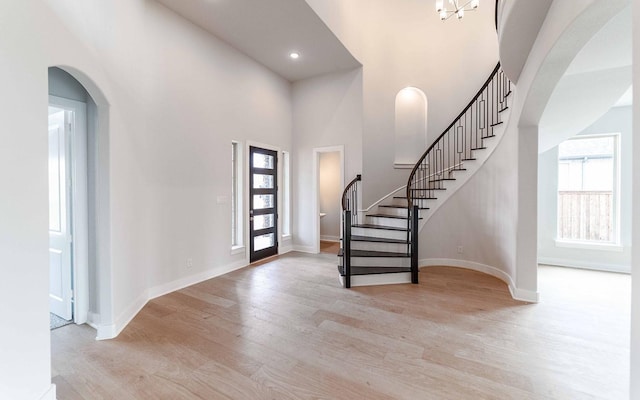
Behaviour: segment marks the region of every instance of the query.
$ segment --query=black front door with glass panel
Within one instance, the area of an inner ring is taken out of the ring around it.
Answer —
[[[250,198],[249,202],[250,208],[250,261],[252,262],[278,254],[277,217],[277,152],[255,147],[250,147],[249,167],[250,175]]]

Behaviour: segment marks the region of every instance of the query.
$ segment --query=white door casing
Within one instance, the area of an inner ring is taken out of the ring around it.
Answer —
[[[89,309],[88,212],[87,167],[87,124],[86,103],[71,100],[49,95],[50,115],[49,121],[50,149],[50,192],[56,176],[52,175],[51,164],[57,164],[57,171],[66,171],[57,179],[60,192],[64,194],[64,201],[60,203],[61,225],[64,225],[64,232],[54,230],[50,225],[50,295],[51,311],[66,319],[72,319],[78,324],[86,323]],[[52,134],[52,123],[63,128],[63,132],[55,132],[59,143],[65,143],[57,149],[52,148],[51,138]],[[57,163],[51,159],[53,150],[64,156]],[[56,302],[60,308],[63,303],[64,309],[54,311]],[[53,208],[50,204],[50,215],[55,215]],[[66,237],[67,244],[63,245],[63,237]],[[50,202],[52,195],[58,192],[54,191],[50,193]],[[66,181],[64,185],[60,184],[62,179]]]
[[[68,161],[69,152],[68,146],[69,113],[62,109],[49,107],[49,151],[48,155],[49,183],[49,244],[50,278],[49,300],[51,312],[67,320],[72,320],[72,309],[71,230],[69,206],[70,194],[70,185]]]

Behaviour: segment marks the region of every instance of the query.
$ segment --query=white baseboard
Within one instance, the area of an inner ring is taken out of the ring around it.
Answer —
[[[313,246],[307,246],[297,245],[293,245],[293,251],[303,252],[304,253],[317,254],[316,248]]]
[[[432,258],[434,259],[423,259],[419,260],[420,267],[447,266],[468,269],[484,273],[495,277],[506,283],[513,299],[526,302],[537,303],[539,300],[539,296],[538,292],[517,288],[511,276],[499,269],[485,264],[465,260]]]
[[[339,236],[324,235],[320,235],[320,240],[325,241],[335,242],[339,242],[340,240]]]
[[[241,260],[221,267],[208,270],[197,273],[171,282],[153,287],[148,290],[148,300],[150,300],[184,288],[225,274],[242,268],[248,264],[245,260]]]
[[[294,251],[293,247],[290,241],[288,241],[288,244],[279,246],[278,249],[278,254],[281,255]]]
[[[532,303],[539,303],[539,294],[537,291],[533,291],[524,289],[516,288],[515,286],[509,285],[509,289],[513,299],[516,300]]]
[[[96,340],[101,340],[112,339],[118,336],[130,322],[150,300],[184,288],[225,274],[242,268],[248,265],[244,259],[221,267],[204,271],[164,284],[153,287],[143,292],[116,320],[114,324],[96,325],[97,333]]]
[[[56,386],[55,384],[51,384],[49,388],[40,398],[40,400],[56,400]]]
[[[538,263],[546,265],[566,267],[592,270],[610,272],[631,274],[631,267],[622,265],[597,263],[585,261],[579,261],[567,259],[543,257],[538,257]]]

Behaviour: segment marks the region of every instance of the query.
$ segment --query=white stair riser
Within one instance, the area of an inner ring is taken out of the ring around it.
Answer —
[[[380,229],[352,227],[352,235],[372,237],[388,238],[393,239],[406,240],[407,236],[407,231],[395,231]]]
[[[405,244],[377,242],[355,241],[351,241],[351,249],[354,250],[382,251],[387,252],[403,253],[407,253],[408,246],[409,245]]]
[[[403,217],[406,217],[408,214],[408,209],[406,208],[385,207],[378,207],[378,213],[383,214],[395,215]]]
[[[392,284],[400,284],[411,283],[411,273],[407,272],[407,273],[376,274],[366,275],[357,275],[351,276],[351,287],[364,286],[368,286]],[[344,287],[344,277],[340,276],[339,275],[340,282]]]
[[[367,223],[369,224],[393,227],[407,228],[408,219],[389,218],[381,217],[377,217],[367,216],[366,219]]]
[[[411,262],[410,258],[406,257],[351,257],[351,265],[365,267],[369,266],[382,267],[410,267]],[[339,265],[342,266],[344,257],[339,257]]]
[[[393,199],[387,204],[396,205],[407,206],[407,202],[406,199]],[[418,199],[414,201],[414,205],[418,205],[420,207],[429,207],[429,203],[431,200],[424,199],[422,200]]]

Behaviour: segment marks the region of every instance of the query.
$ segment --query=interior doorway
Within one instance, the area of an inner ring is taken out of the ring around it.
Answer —
[[[50,277],[49,298],[52,329],[74,321],[86,321],[88,308],[86,299],[73,294],[87,291],[88,250],[87,179],[87,122],[86,103],[50,95],[48,113],[48,130],[49,158],[48,162],[49,190],[49,245]]]
[[[339,151],[319,153],[319,189],[320,219],[320,249],[321,253],[326,253],[337,254],[339,249],[340,233],[341,207],[340,202],[343,189],[340,180],[340,174],[341,168]]]
[[[341,220],[341,198],[344,187],[344,151],[343,146],[333,146],[314,149],[314,171],[315,205],[314,209],[315,235],[315,243],[316,253],[324,253],[337,254],[339,250],[342,221]]]

